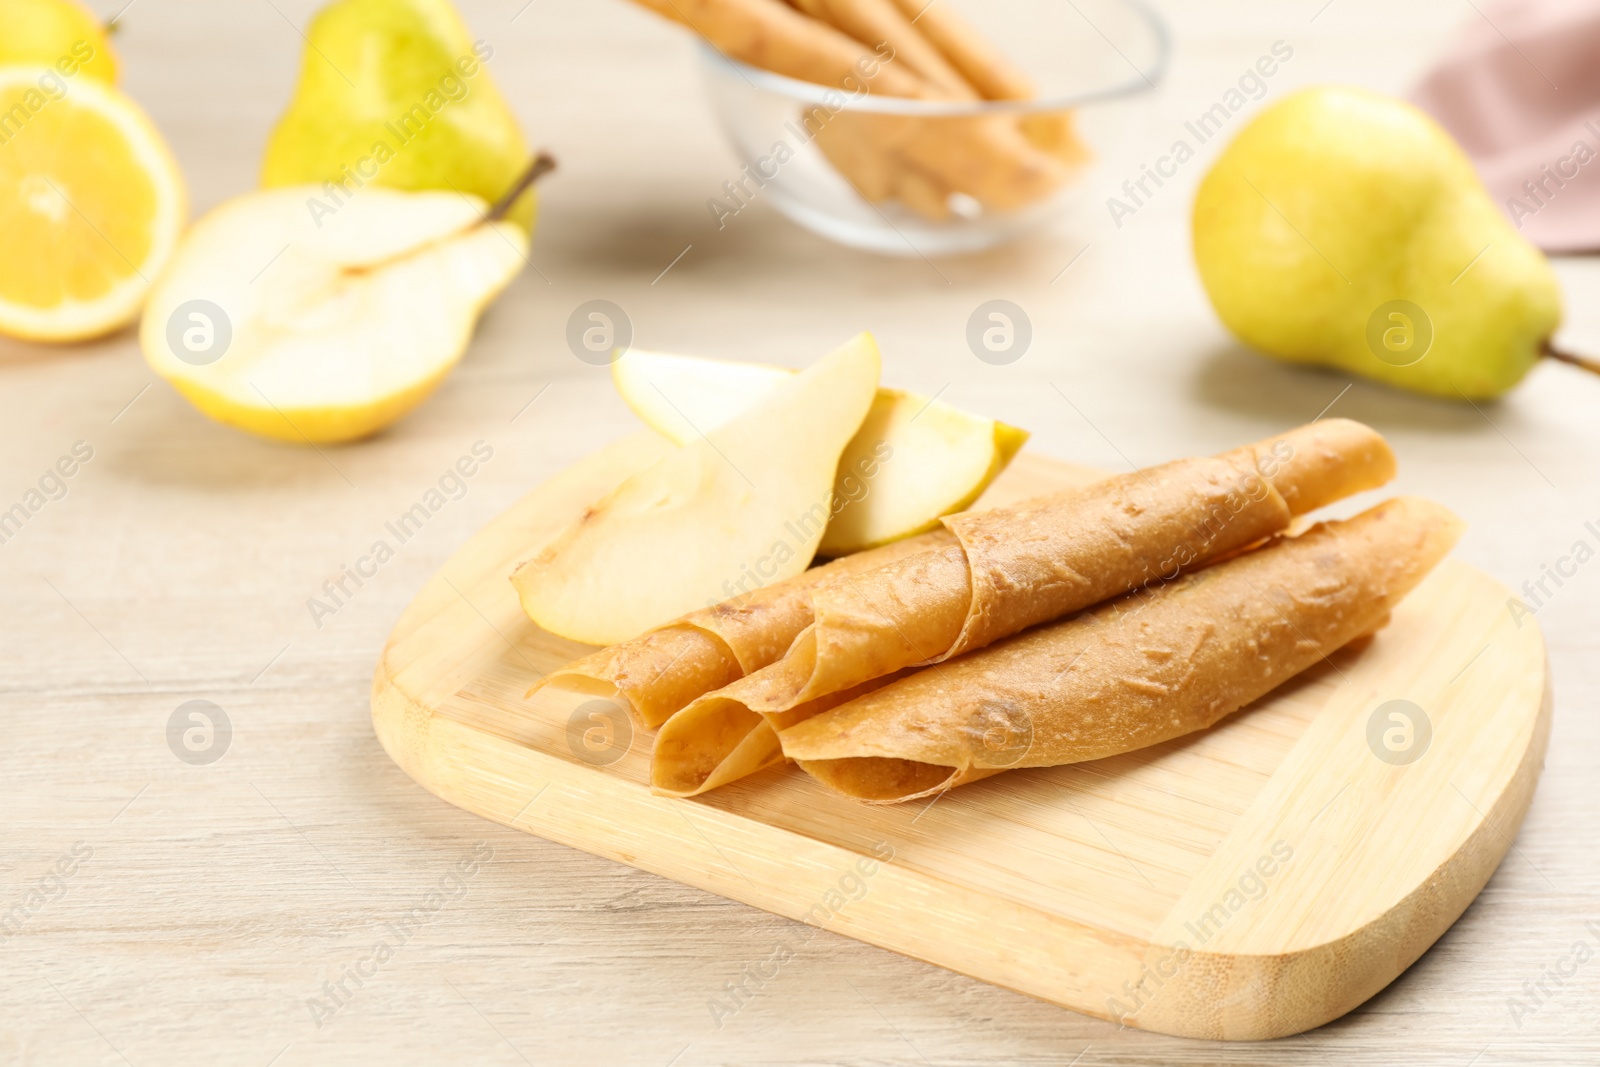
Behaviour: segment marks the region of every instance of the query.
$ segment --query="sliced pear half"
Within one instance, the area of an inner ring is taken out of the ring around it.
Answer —
[[[485,221],[483,201],[455,193],[407,192],[372,186],[362,189],[331,215],[313,216],[307,201],[325,196],[318,186],[262,190],[225,202],[197,223],[152,291],[141,326],[141,346],[150,365],[208,416],[262,435],[294,442],[338,442],[370,435],[406,413],[427,397],[465,352],[482,309],[509,283],[527,260],[527,233],[511,222]]]
[[[526,614],[543,629],[590,644],[614,644],[683,615],[802,572],[813,559],[832,510],[834,478],[843,452],[865,419],[876,395],[880,364],[876,343],[864,333],[806,370],[788,378],[749,407],[618,486],[536,556],[518,568],[512,579]]]
[[[818,551],[825,556],[839,556],[886,543],[933,528],[941,516],[969,507],[1009,463],[1029,437],[1026,431],[911,393],[880,388],[866,420],[841,457],[835,484],[835,513]],[[630,350],[612,363],[613,380],[626,402],[649,426],[680,444],[720,427],[791,378],[794,371],[775,366]]]

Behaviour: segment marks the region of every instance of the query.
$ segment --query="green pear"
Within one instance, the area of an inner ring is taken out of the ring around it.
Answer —
[[[1225,150],[1200,185],[1193,209],[1193,247],[1202,282],[1220,318],[1243,342],[1279,359],[1333,366],[1410,390],[1457,399],[1496,397],[1516,385],[1537,360],[1563,315],[1558,281],[1543,254],[1517,233],[1488,195],[1463,152],[1437,122],[1406,103],[1367,90],[1324,86],[1297,92],[1261,112]]]
[[[455,189],[493,203],[509,189],[528,165],[529,149],[510,108],[493,83],[486,66],[494,51],[485,42],[474,42],[450,0],[336,0],[317,13],[309,28],[297,92],[269,139],[262,172],[262,185],[324,184],[324,195],[307,203],[319,222],[370,183],[411,191]],[[537,205],[531,189],[507,216],[531,230]]]

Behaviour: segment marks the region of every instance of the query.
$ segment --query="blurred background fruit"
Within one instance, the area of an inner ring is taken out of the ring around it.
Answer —
[[[493,83],[486,66],[494,51],[486,42],[474,40],[450,0],[337,0],[317,13],[308,31],[299,83],[290,105],[269,138],[261,178],[263,186],[334,182],[333,198],[348,198],[369,183],[406,190],[456,190],[493,202],[506,192],[528,164],[529,147],[508,104]],[[532,230],[537,196],[530,188],[509,216]]]
[[[0,66],[16,64],[54,67],[65,62],[58,72],[69,75],[66,66],[107,84],[115,84],[119,74],[117,58],[107,38],[107,28],[96,15],[74,0],[0,0]]]
[[[0,332],[33,340],[72,341],[105,335],[136,317],[152,279],[159,274],[176,245],[187,212],[184,178],[163,139],[143,111],[118,90],[82,71],[68,76],[55,66],[10,66],[0,68],[0,231]]]

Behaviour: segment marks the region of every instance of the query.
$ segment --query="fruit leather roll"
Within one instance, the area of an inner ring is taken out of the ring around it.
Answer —
[[[818,584],[869,570],[953,542],[953,534],[941,529],[845,557],[688,615],[631,640],[609,646],[548,675],[529,690],[529,694],[546,685],[595,695],[621,698],[641,726],[653,730],[694,699],[722,687],[780,658],[800,632],[812,622],[810,592]]]
[[[1325,523],[1155,588],[1130,594],[1101,609],[1051,624],[901,679],[793,725],[778,734],[783,753],[828,787],[864,801],[895,802],[921,797],[1014,768],[1055,766],[1112,756],[1206,728],[1377,627],[1455,544],[1463,524],[1443,506],[1420,499],[1398,497],[1347,520]]]
[[[782,658],[688,704],[661,728],[652,757],[652,787],[669,795],[690,795],[782,759],[773,731],[829,706],[824,699],[918,665],[940,662],[1005,637],[1223,557],[1288,528],[1291,518],[1393,478],[1396,460],[1381,434],[1350,420],[1328,420],[1216,456],[1186,459],[996,509],[944,518],[954,541],[819,583],[810,589],[812,616]]]

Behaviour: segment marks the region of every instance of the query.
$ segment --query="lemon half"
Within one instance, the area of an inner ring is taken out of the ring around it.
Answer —
[[[119,328],[136,316],[149,287],[175,248],[187,210],[182,174],[156,129],[141,109],[119,91],[88,78],[61,79],[50,67],[0,67],[0,234],[0,332],[33,340],[70,341],[95,337]]]

